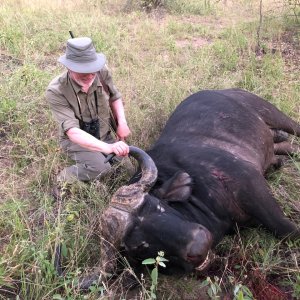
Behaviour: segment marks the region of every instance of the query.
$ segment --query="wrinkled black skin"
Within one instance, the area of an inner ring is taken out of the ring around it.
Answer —
[[[132,218],[132,225],[127,231],[123,240],[125,253],[131,263],[139,265],[141,260],[157,256],[157,251],[164,250],[169,261],[166,270],[173,274],[179,272],[190,272],[204,257],[209,249],[200,250],[197,262],[189,263],[181,256],[181,250],[191,238],[189,229],[199,223],[210,232],[213,240],[211,244],[203,245],[203,248],[212,248],[218,244],[226,234],[231,233],[237,224],[243,226],[262,225],[279,237],[291,235],[295,238],[299,238],[299,230],[291,221],[287,219],[271,193],[264,175],[269,168],[278,163],[274,154],[274,143],[270,128],[275,128],[300,136],[300,126],[266,101],[246,91],[231,89],[218,91],[202,91],[192,95],[182,102],[176,109],[167,122],[159,138],[148,152],[158,168],[158,180],[145,199],[144,205]],[[174,202],[169,199],[159,199],[159,189],[178,172],[187,172],[192,180],[191,192],[187,200]],[[239,146],[238,151],[233,152],[234,145]],[[140,242],[146,242],[150,247],[144,247]],[[164,208],[166,212],[161,212],[160,206]],[[137,176],[132,180],[137,182]]]

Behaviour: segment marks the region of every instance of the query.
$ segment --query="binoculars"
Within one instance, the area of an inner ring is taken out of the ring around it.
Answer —
[[[80,127],[81,129],[95,137],[95,138],[100,139],[100,130],[99,119],[95,119],[89,122],[85,122],[81,121]]]

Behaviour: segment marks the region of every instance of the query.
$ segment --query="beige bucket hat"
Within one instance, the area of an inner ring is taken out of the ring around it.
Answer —
[[[87,37],[79,37],[77,38],[68,39],[66,47],[66,53],[60,57],[59,57],[58,61],[70,70],[79,73],[94,73],[102,69],[106,61],[106,56],[102,53],[97,53],[91,39]]]

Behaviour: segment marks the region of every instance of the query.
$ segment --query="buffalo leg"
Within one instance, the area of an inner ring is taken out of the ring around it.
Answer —
[[[278,143],[276,143],[274,145],[274,153],[278,155],[293,155],[300,152],[300,147],[292,144],[292,142],[286,141]]]
[[[280,143],[288,140],[289,134],[286,132],[281,130],[275,129],[271,129],[271,132],[273,136],[273,139],[274,143]]]
[[[253,216],[257,221],[265,226],[269,230],[274,233],[277,237],[282,238],[289,237],[293,239],[300,238],[300,231],[298,227],[285,216],[281,208],[271,193],[264,178],[263,177],[259,178],[256,178],[255,182],[253,182],[253,188],[247,187],[247,191],[244,189],[244,195],[241,196],[244,202],[243,205],[246,213]]]

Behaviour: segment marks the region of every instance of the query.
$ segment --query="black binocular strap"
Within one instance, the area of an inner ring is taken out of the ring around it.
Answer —
[[[94,91],[94,96],[96,111],[97,117],[98,115],[98,100],[96,91]],[[78,96],[75,92],[76,96],[78,105],[81,121],[83,122],[82,111],[81,112],[81,107],[78,97]]]

